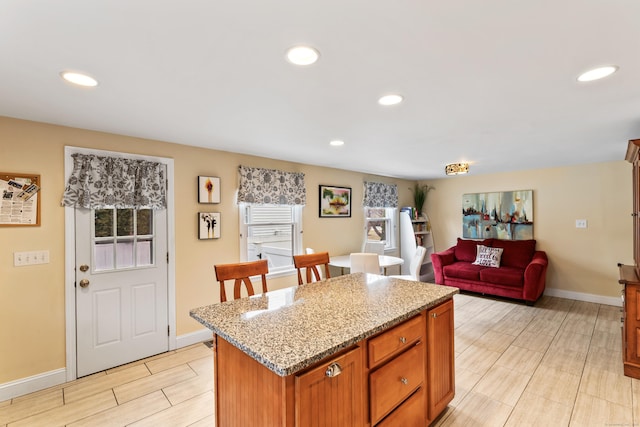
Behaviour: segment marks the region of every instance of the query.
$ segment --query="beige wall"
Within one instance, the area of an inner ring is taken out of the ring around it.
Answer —
[[[177,335],[197,331],[201,327],[188,316],[188,309],[218,301],[218,288],[214,281],[213,264],[237,261],[239,256],[237,208],[234,202],[238,164],[305,172],[308,198],[304,214],[304,244],[335,254],[359,250],[363,234],[362,199],[362,182],[368,179],[398,184],[401,206],[411,205],[410,183],[406,181],[186,146],[5,118],[0,117],[0,171],[41,174],[42,225],[38,227],[0,227],[0,342],[4,343],[0,356],[0,384],[61,368],[65,366],[64,275],[64,210],[60,205],[64,184],[64,146],[68,145],[173,158],[175,167],[176,209],[176,289]],[[614,297],[619,295],[616,262],[632,263],[631,193],[630,164],[620,161],[559,168],[477,176],[473,175],[429,181],[437,188],[428,195],[426,211],[431,217],[436,249],[443,250],[453,244],[461,232],[461,200],[464,193],[526,189],[534,190],[534,233],[539,248],[547,251],[550,259],[548,289]],[[198,204],[195,186],[197,175],[221,176],[221,203],[213,208],[222,214],[222,237],[213,241],[198,241],[196,213],[209,208]],[[318,184],[352,186],[353,216],[349,219],[318,219]],[[49,249],[51,262],[45,265],[13,267],[13,252]],[[269,286],[280,287],[295,284],[294,277],[271,280]],[[575,229],[575,219],[587,219],[589,226],[586,230]]]
[[[64,145],[174,158],[175,172],[176,310],[177,336],[198,330],[202,327],[188,316],[189,309],[218,301],[219,295],[213,271],[213,264],[239,261],[238,212],[234,201],[237,184],[238,164],[305,172],[308,202],[303,216],[304,244],[336,255],[359,250],[363,238],[362,187],[364,179],[398,184],[401,205],[410,204],[410,182],[347,171],[313,166],[109,134],[0,117],[0,172],[41,174],[42,221],[39,227],[0,227],[0,340],[3,344],[0,354],[0,384],[62,368],[65,364],[64,241],[64,209],[60,205],[64,187]],[[352,219],[318,219],[318,184],[352,186]],[[198,175],[221,176],[221,203],[217,205],[199,205],[197,201],[196,180]],[[221,211],[222,238],[215,240],[197,240],[197,211]],[[13,252],[50,250],[50,263],[44,265],[13,267]],[[297,283],[294,276],[269,281],[270,288],[283,287]]]
[[[462,194],[469,193],[533,189],[534,194],[534,235],[539,249],[546,251],[549,258],[547,289],[569,293],[573,292],[613,297],[620,296],[620,287],[617,283],[617,262],[632,263],[632,223],[630,215],[632,208],[631,164],[621,161],[476,176],[472,175],[447,178],[427,182],[437,188],[428,194],[427,211],[432,223],[436,250],[443,250],[453,245],[462,232],[461,212]],[[575,219],[588,219],[588,229],[575,229]],[[625,153],[619,153],[622,160]]]

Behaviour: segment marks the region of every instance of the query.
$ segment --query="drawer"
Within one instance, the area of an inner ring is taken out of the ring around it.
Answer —
[[[370,407],[372,424],[376,423],[390,412],[410,395],[419,387],[424,384],[425,370],[425,357],[426,345],[420,342],[405,352],[370,374]]]
[[[404,402],[399,407],[380,422],[376,427],[396,427],[400,426],[405,427],[424,427],[427,419],[426,409],[427,405],[425,391],[425,387],[420,387],[415,393]]]
[[[417,316],[399,325],[368,341],[368,359],[369,367],[372,368],[384,361],[408,348],[416,342],[421,340],[426,331],[426,324],[423,316]]]

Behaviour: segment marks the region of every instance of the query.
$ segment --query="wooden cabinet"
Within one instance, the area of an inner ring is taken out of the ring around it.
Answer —
[[[427,351],[428,355],[427,362],[428,406],[429,421],[433,421],[446,407],[453,398],[455,393],[455,375],[454,362],[455,358],[454,347],[454,321],[453,300],[449,300],[433,308],[427,312]]]
[[[640,379],[640,269],[640,160],[639,156],[640,150],[640,140],[630,140],[625,159],[632,163],[633,197],[633,210],[632,214],[633,224],[633,247],[634,265],[619,265],[619,283],[623,285],[622,296],[623,303],[622,312],[622,346],[624,370],[624,374],[631,377]]]
[[[454,396],[453,329],[453,300],[450,299],[407,320],[295,374],[283,377],[277,375],[220,337],[215,335],[214,376],[216,395],[217,426],[254,426],[304,427],[323,426],[383,427],[398,426],[409,427],[426,426],[442,412]]]
[[[364,408],[363,403],[362,360],[361,349],[358,347],[341,356],[330,359],[311,370],[295,377],[296,405],[295,415],[296,419],[295,426],[356,426],[363,425]]]
[[[392,412],[399,410],[404,411],[405,401],[419,389],[424,389],[425,383],[427,350],[426,345],[426,317],[423,313],[370,340],[368,344],[369,354],[369,396],[370,418],[371,424],[375,425]],[[426,400],[422,400],[421,411],[415,416],[421,416],[424,422],[427,415]]]

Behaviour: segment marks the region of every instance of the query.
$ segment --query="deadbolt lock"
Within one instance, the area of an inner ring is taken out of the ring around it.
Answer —
[[[88,271],[89,267],[88,265],[84,264],[79,267],[79,268],[81,272],[85,272]]]

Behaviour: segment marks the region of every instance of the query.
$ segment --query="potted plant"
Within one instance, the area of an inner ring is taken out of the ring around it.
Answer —
[[[423,211],[423,207],[425,203],[427,196],[427,192],[435,188],[432,186],[426,185],[420,185],[416,182],[413,188],[409,188],[412,192],[414,201],[414,205],[416,212],[417,217],[421,216]]]

